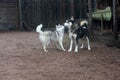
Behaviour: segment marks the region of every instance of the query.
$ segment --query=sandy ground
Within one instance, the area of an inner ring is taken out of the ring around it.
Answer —
[[[90,51],[87,50],[87,48],[81,49],[80,48],[78,53],[74,53],[74,51],[73,51],[69,53],[66,51],[67,52],[57,50],[54,45],[54,43],[51,43],[48,47],[49,52],[47,53],[43,52],[43,50],[40,43],[38,38],[38,34],[34,32],[0,32],[0,80],[120,80],[120,49],[119,49],[112,47],[106,47],[103,43],[96,41],[91,42],[91,44],[92,50]],[[68,41],[64,41],[64,45],[67,50],[68,48]]]

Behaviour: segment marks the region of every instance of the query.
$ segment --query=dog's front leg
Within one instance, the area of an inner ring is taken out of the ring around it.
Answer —
[[[89,38],[87,37],[86,36],[88,46],[88,50],[91,50]]]
[[[56,45],[59,50],[61,50],[61,48],[59,44],[57,42]]]
[[[78,52],[78,38],[75,37],[74,39],[75,43],[75,52]]]
[[[43,46],[44,51],[47,52],[49,51],[47,49],[46,51],[46,46]]]
[[[73,40],[71,36],[70,41],[70,46],[68,52],[72,51]]]
[[[59,44],[62,50],[65,51],[66,51],[64,47],[63,48],[63,43],[61,41]]]
[[[73,37],[75,44],[75,50],[73,51],[78,52],[78,39],[77,34],[74,34]]]

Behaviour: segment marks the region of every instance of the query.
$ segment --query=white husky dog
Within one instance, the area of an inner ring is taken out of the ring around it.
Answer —
[[[65,51],[64,46],[63,48],[63,44],[64,30],[64,26],[60,25],[61,24],[56,25],[56,29],[54,31],[50,30],[46,30],[46,31],[41,30],[43,26],[42,24],[41,24],[37,26],[36,31],[37,32],[39,33],[39,39],[42,44],[43,48],[45,52],[47,52],[49,51],[45,48],[48,46],[51,41],[56,43],[57,47],[62,50]]]

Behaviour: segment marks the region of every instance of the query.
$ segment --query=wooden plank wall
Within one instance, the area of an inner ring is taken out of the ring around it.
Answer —
[[[7,2],[1,2],[0,0],[0,24],[5,24],[11,26],[15,28],[17,28],[17,1],[16,1],[11,2],[13,1],[10,2],[5,1]]]
[[[86,12],[81,12],[87,10],[85,9],[86,10],[82,9],[87,7],[80,7],[82,3],[82,6],[84,6],[85,1],[88,1],[86,0],[84,1],[80,0],[21,0],[22,10],[23,26],[24,29],[28,28],[29,29],[35,29],[37,25],[41,23],[46,27],[52,27],[57,23],[61,23],[65,22],[65,20],[71,17],[71,15],[72,12],[74,15],[72,15],[73,16],[78,19],[79,18],[85,18],[83,17],[88,15],[86,14],[87,15],[82,15]],[[17,1],[19,0],[0,0],[0,23],[4,23],[13,25],[13,27],[14,25],[17,29],[19,24],[18,17],[19,19],[18,12],[19,14],[17,5],[18,4]],[[71,1],[73,1],[73,5],[71,7]]]
[[[86,18],[87,16],[87,12],[85,12],[89,9],[84,9],[82,8],[87,8],[87,0],[83,1],[79,0],[74,0],[76,1],[72,0],[30,0],[32,1],[28,1],[28,5],[29,4],[27,8],[27,4],[24,8],[23,6],[23,14],[24,12],[23,16],[24,16],[23,19],[24,17],[24,22],[26,23],[28,27],[33,27],[31,28],[35,29],[37,25],[41,23],[46,27],[52,27],[57,23],[61,23],[61,25],[64,21],[65,23],[65,20],[71,17],[71,12],[72,13],[73,13],[72,17],[73,16],[78,19],[81,18]],[[71,6],[71,1],[73,1],[73,6],[72,8]],[[24,1],[23,3],[26,1],[22,0]],[[79,7],[82,6],[81,8]],[[71,9],[74,8],[76,9]],[[28,13],[24,13],[25,12],[26,12]],[[29,17],[30,16],[32,17]]]
[[[60,23],[64,22],[65,18],[65,7],[64,6],[65,0],[32,0],[32,9],[33,7],[32,12],[32,20],[34,21],[32,21],[35,25],[35,26],[41,23],[45,25],[46,26],[50,26],[50,27],[54,25],[56,24],[54,23]]]

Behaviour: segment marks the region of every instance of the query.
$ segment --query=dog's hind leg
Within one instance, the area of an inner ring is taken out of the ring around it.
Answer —
[[[42,43],[43,48],[45,52],[47,52],[49,51],[45,48],[49,45],[50,41],[49,40],[47,41]]]
[[[84,46],[83,40],[81,38],[81,44],[82,44],[80,48],[83,48]]]
[[[87,37],[86,36],[88,46],[88,50],[91,50],[89,38]]]

